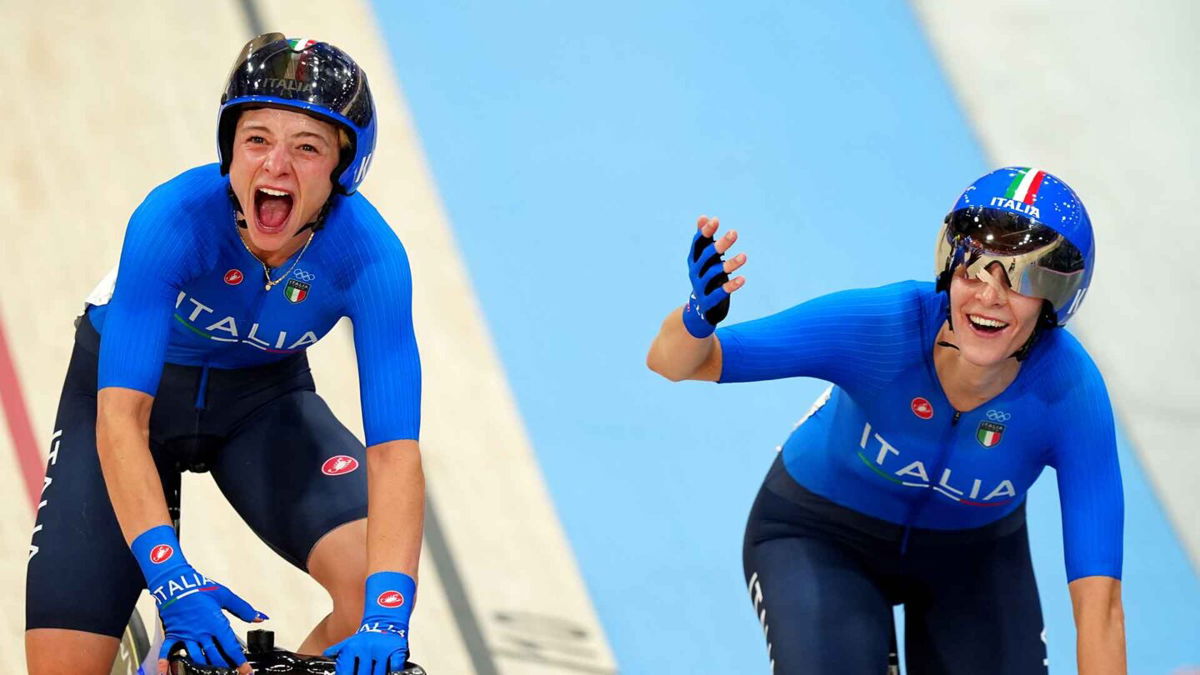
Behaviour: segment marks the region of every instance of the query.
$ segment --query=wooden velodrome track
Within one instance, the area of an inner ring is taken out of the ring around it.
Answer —
[[[551,507],[426,168],[397,84],[365,0],[355,0],[336,11],[306,0],[214,0],[202,6],[144,0],[94,7],[56,0],[37,4],[0,0],[0,67],[8,94],[0,115],[0,202],[5,208],[0,240],[0,321],[28,409],[29,426],[11,429],[10,399],[0,420],[0,510],[7,548],[0,558],[0,581],[15,594],[11,608],[0,613],[0,665],[6,673],[23,671],[21,594],[31,515],[14,437],[44,456],[50,446],[54,409],[70,346],[70,323],[86,293],[116,259],[125,220],[148,189],[185,168],[213,160],[216,98],[233,54],[252,31],[245,7],[254,7],[263,26],[340,43],[365,64],[379,99],[382,126],[379,156],[364,189],[397,229],[412,257],[426,381],[423,437],[434,514],[426,550],[414,639],[417,656],[435,672],[605,672],[616,668]],[[1120,421],[1194,565],[1200,565],[1200,497],[1194,437],[1200,432],[1200,354],[1192,346],[1196,324],[1189,301],[1200,289],[1192,267],[1199,251],[1192,215],[1200,134],[1196,134],[1196,5],[1185,2],[1118,3],[1058,2],[961,3],[950,0],[911,1],[991,163],[1038,163],[1069,177],[1094,211],[1102,260],[1088,307],[1074,323],[1104,371]],[[246,531],[203,475],[186,481],[185,546],[197,563],[268,610],[283,644],[293,644],[327,605],[316,585],[277,560]],[[351,429],[359,425],[354,364],[344,327],[311,352],[322,392]],[[1134,575],[1128,589],[1144,594],[1155,580]],[[1154,550],[1133,544],[1139,558],[1154,558]],[[618,620],[605,616],[615,640]],[[1138,537],[1135,524],[1127,524],[1127,539]],[[1175,593],[1165,582],[1155,593]],[[0,366],[0,395],[7,374]]]
[[[145,0],[98,4],[4,2],[0,4],[0,65],[9,93],[0,113],[4,142],[0,162],[0,202],[6,207],[0,254],[6,286],[0,294],[0,315],[36,446],[43,457],[48,452],[56,402],[72,343],[72,323],[88,290],[116,263],[127,217],[149,189],[189,167],[215,161],[214,126],[223,79],[237,51],[258,25],[336,43],[354,55],[370,75],[380,117],[379,146],[364,191],[393,225],[409,251],[415,283],[414,308],[424,370],[422,442],[431,504],[413,637],[414,654],[432,673],[614,673],[616,666],[550,501],[432,184],[393,72],[365,1],[342,2],[334,13],[326,2],[296,1],[181,3]],[[183,544],[197,567],[235,589],[269,614],[280,644],[294,646],[329,607],[318,585],[273,555],[238,519],[207,476],[188,475],[184,482]],[[13,600],[0,615],[0,671],[23,672],[23,587],[32,512],[13,441],[20,429],[0,434],[0,525],[6,545],[0,558],[0,582]],[[310,352],[320,391],[344,423],[361,436],[357,381],[349,328],[344,323]]]

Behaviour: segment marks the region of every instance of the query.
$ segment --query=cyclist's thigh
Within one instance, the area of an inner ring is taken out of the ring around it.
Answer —
[[[1023,526],[1018,531],[990,542],[975,543],[957,550],[923,552],[919,597],[905,604],[905,627],[906,665],[909,672],[954,675],[1022,675],[1047,672],[1042,612],[1029,552],[1027,530]]]
[[[113,667],[120,644],[119,638],[80,631],[49,628],[27,630],[25,638],[27,668],[29,675],[77,675],[81,673],[109,673]]]
[[[77,346],[72,356],[59,405],[43,489],[27,565],[26,602],[26,629],[61,628],[120,637],[145,581],[124,540],[110,502],[100,468],[95,441],[96,403],[96,357]]]
[[[857,553],[821,535],[805,533],[805,527],[794,527],[796,536],[788,535],[787,512],[793,505],[764,489],[754,504],[743,550],[744,569],[752,601],[766,636],[775,675],[819,675],[830,673],[853,675],[881,675],[886,672],[892,629],[892,608],[883,591],[861,563]]]
[[[324,401],[313,391],[303,390],[288,392],[254,412],[227,442],[211,468],[216,482],[234,508],[260,538],[299,569],[306,570],[307,557],[318,540],[335,527],[367,516],[367,489],[365,447],[335,417]]]

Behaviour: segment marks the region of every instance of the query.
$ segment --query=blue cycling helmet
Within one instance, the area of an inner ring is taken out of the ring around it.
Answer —
[[[281,33],[266,33],[251,40],[243,48],[230,72],[222,98],[218,121],[218,152],[221,174],[227,173],[231,162],[233,135],[241,109],[257,107],[277,107],[297,110],[334,124],[346,132],[350,141],[350,150],[343,150],[341,158],[331,177],[335,187],[343,195],[353,194],[362,182],[369,167],[376,142],[376,112],[365,72],[343,51],[328,43],[304,39],[288,39]]]
[[[1012,288],[1021,294],[1044,299],[1049,305],[1045,318],[1050,326],[1064,326],[1080,307],[1090,284],[1095,256],[1093,235],[1089,215],[1077,194],[1062,180],[1040,169],[1025,167],[1006,167],[987,174],[970,185],[958,199],[948,215],[938,239],[935,263],[939,290],[948,290],[952,273],[961,265],[965,266],[967,275],[972,278],[995,261],[1002,264]]]

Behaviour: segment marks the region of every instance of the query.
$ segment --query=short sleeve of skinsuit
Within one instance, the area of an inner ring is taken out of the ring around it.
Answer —
[[[716,333],[722,349],[721,383],[755,381],[804,376],[823,379],[847,388],[884,384],[920,357],[913,346],[919,344],[923,319],[929,303],[923,299],[926,283],[902,282],[877,288],[848,290],[819,297],[767,317],[718,329]]]
[[[1065,560],[1068,582],[1086,576],[1107,576],[1120,579],[1123,560],[1123,527],[1124,503],[1113,412],[1105,384],[1098,369],[1073,336],[1062,334],[1053,337],[1067,345],[1063,358],[1041,364],[1049,370],[1048,380],[1058,384],[1047,391],[1048,402],[1054,405],[1057,434],[1049,463],[1056,469],[1062,513]]]
[[[873,396],[922,355],[945,309],[930,283],[904,282],[878,288],[844,291],[817,298],[770,316],[717,330],[722,350],[721,382],[742,382],[804,376],[828,380],[858,396]],[[1066,566],[1069,581],[1092,574],[1120,578],[1122,562],[1123,497],[1112,409],[1101,375],[1081,345],[1068,333],[1057,329],[1043,336],[1026,367],[1033,367],[1038,410],[1047,420],[1048,455],[1031,450],[1029,461],[1056,467],[1061,502]]]
[[[123,243],[116,283],[109,306],[100,350],[98,388],[123,387],[155,395],[162,372],[176,298],[183,284],[194,276],[213,252],[190,224],[191,215],[213,205],[194,199],[195,187],[208,182],[202,172],[189,172],[157,188],[150,193],[130,218]]]
[[[354,216],[359,219],[375,221],[372,227],[359,229],[363,236],[341,240],[346,259],[357,261],[346,291],[346,312],[353,324],[366,443],[372,445],[394,440],[417,440],[419,435],[421,392],[421,368],[412,315],[412,279],[408,258],[401,243],[372,208],[365,204]]]

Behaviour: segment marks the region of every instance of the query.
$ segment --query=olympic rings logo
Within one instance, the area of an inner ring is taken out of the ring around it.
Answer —
[[[315,279],[315,275],[311,273],[305,271],[301,269],[297,269],[292,273],[296,278],[306,282],[310,282]]]
[[[1011,418],[1011,414],[1006,412],[995,410],[988,410],[985,417],[994,422],[1008,422]]]

